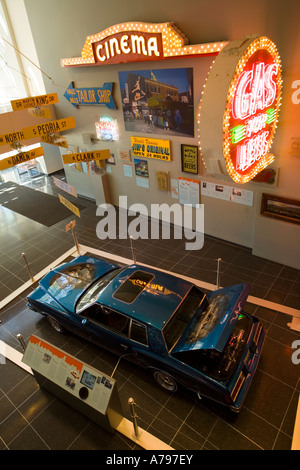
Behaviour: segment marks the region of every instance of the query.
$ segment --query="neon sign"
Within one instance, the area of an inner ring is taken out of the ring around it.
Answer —
[[[101,140],[110,141],[115,141],[119,140],[119,129],[118,125],[117,120],[114,119],[110,117],[101,117],[98,122],[95,123],[96,131],[97,138]]]
[[[271,147],[277,123],[280,103],[281,85],[281,71],[278,53],[274,44],[266,38],[257,38],[248,48],[242,56],[236,68],[227,97],[227,104],[223,124],[223,150],[227,171],[233,180],[239,183],[248,182],[274,160],[274,156],[268,153]]]
[[[158,60],[166,58],[205,55],[216,55],[226,44],[226,42],[219,42],[196,45],[188,45],[188,40],[184,34],[171,22],[161,23],[150,23],[133,22],[118,24],[110,27],[99,33],[87,37],[81,53],[80,57],[61,59],[61,66],[65,67],[69,67],[123,63],[143,61]]]
[[[274,155],[270,154],[270,150],[277,125],[281,98],[281,90],[282,84],[280,58],[275,45],[268,38],[250,35],[228,43],[219,53],[212,66],[204,87],[202,99],[197,107],[197,115],[200,153],[208,172],[213,175],[232,179],[236,182],[242,184],[251,180],[275,159]]]

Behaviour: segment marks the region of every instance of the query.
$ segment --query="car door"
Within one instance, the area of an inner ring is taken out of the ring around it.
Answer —
[[[96,303],[80,311],[81,322],[85,331],[84,336],[94,343],[98,344],[102,347],[118,354],[130,353],[131,349],[129,335],[131,320],[127,316],[116,311],[105,307],[97,303]]]

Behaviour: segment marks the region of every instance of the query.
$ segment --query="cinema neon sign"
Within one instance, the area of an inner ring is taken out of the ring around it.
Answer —
[[[216,55],[226,44],[226,42],[219,42],[196,45],[188,45],[188,38],[171,22],[159,23],[128,22],[112,26],[96,34],[87,37],[82,50],[80,57],[61,59],[61,66],[66,67],[73,67],[93,65],[101,65],[134,62],[157,60],[162,60],[166,58],[205,55]]]
[[[250,39],[242,44],[240,56],[235,64],[236,59],[229,59],[229,52],[235,44],[230,44],[222,52],[229,62],[223,71],[231,78],[229,84],[225,82],[223,92],[226,104],[225,109],[216,111],[214,115],[210,114],[210,123],[213,116],[218,121],[222,138],[219,142],[219,146],[207,141],[203,132],[205,126],[200,120],[205,119],[207,102],[210,91],[210,86],[216,86],[214,79],[216,75],[221,79],[217,69],[210,83],[208,77],[208,95],[204,101],[204,109],[199,110],[199,128],[202,132],[202,154],[210,172],[223,174],[227,172],[236,183],[247,183],[274,160],[274,156],[270,152],[277,124],[281,98],[281,90],[282,84],[280,59],[275,45],[268,39],[264,37],[259,37],[254,40]],[[224,65],[222,59],[216,68]],[[232,69],[233,75],[228,74],[228,68]],[[221,150],[224,160],[219,157]],[[206,159],[205,154],[209,155]]]

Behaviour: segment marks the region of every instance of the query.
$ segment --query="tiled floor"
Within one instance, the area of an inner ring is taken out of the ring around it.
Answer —
[[[140,426],[177,450],[217,449],[222,450],[290,449],[300,388],[299,372],[300,366],[292,363],[292,344],[300,335],[287,326],[292,317],[276,311],[247,302],[247,310],[256,315],[267,329],[267,335],[260,363],[242,411],[237,415],[206,399],[200,400],[190,392],[181,390],[172,395],[159,388],[144,370],[122,360],[115,374],[125,417],[131,420],[128,399],[133,397],[137,405],[138,422]],[[34,377],[4,358],[0,364],[0,449],[20,450],[24,449],[129,450],[140,448],[118,432],[111,435],[48,392],[38,386]],[[217,276],[217,259],[222,257],[220,281],[223,286],[246,281],[252,284],[251,295],[300,309],[300,271],[252,255],[248,249],[207,237],[203,249],[198,252],[184,251],[184,240],[137,240],[135,244],[137,260],[165,269],[215,284]],[[65,226],[74,216],[49,228],[36,223],[0,206],[0,301],[30,279],[21,254],[25,252],[34,276],[74,245],[72,234],[65,232]],[[111,374],[117,362],[117,357],[70,334],[58,336],[43,318],[26,308],[25,292],[0,311],[0,339],[21,352],[16,335],[21,333],[25,341],[34,333],[107,374]],[[84,200],[85,208],[76,220],[76,231],[79,243],[131,259],[130,240],[99,240],[96,236],[96,207],[94,202]],[[27,185],[52,194],[56,194],[60,191],[53,185],[51,178],[42,177]]]

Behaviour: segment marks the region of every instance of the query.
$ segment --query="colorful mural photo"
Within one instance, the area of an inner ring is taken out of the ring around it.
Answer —
[[[178,135],[188,137],[194,137],[194,108],[193,85],[193,68],[180,68],[178,69],[169,69],[147,70],[119,72],[119,79],[121,92],[123,113],[126,131],[156,134],[173,135]]]

